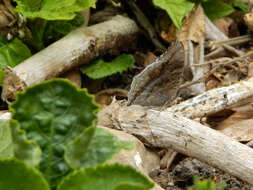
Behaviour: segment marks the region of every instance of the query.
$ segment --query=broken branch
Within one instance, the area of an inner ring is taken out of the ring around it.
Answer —
[[[133,46],[138,32],[138,28],[135,22],[128,18],[121,16],[114,16],[111,20],[85,28],[83,27],[73,31],[63,38],[31,57],[12,69],[8,69],[5,76],[2,95],[3,100],[9,100],[14,99],[17,91],[21,91],[27,86],[58,76],[66,71],[67,71],[82,64],[86,64],[95,58],[106,53],[116,54],[121,50],[126,50]]]
[[[215,113],[231,106],[234,104],[253,96],[253,78],[250,78],[250,79],[225,87],[214,89],[201,94],[193,98],[171,107],[167,108],[167,111],[180,114],[188,118],[196,118],[203,117],[207,115]]]
[[[252,35],[250,34],[248,35],[246,35],[233,38],[222,40],[211,41],[207,43],[207,46],[211,49],[215,49],[224,45],[240,45],[248,42],[252,40]]]
[[[101,116],[99,122],[99,123],[104,125],[107,123],[107,127],[114,127],[139,137],[143,142],[155,147],[167,148],[171,148],[179,152],[198,159],[229,173],[253,185],[253,150],[247,146],[235,141],[219,132],[214,130],[199,123],[167,111],[158,111],[135,105],[127,107],[123,104],[121,104],[114,103],[113,107],[107,108],[108,112],[102,115],[110,115],[110,122],[106,122]]]

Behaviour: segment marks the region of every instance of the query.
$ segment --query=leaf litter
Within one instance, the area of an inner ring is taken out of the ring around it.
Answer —
[[[127,99],[127,105],[135,104],[160,109],[168,107],[190,98],[198,94],[194,86],[200,91],[204,91],[233,84],[252,75],[252,56],[248,50],[252,45],[248,40],[241,41],[236,38],[248,33],[244,28],[252,29],[252,13],[246,14],[247,6],[238,1],[228,4],[218,0],[212,1],[204,1],[195,8],[193,2],[186,0],[181,0],[177,2],[158,0],[148,1],[147,5],[141,6],[141,2],[137,0],[136,5],[150,23],[152,28],[160,38],[156,38],[164,46],[169,48],[165,52],[157,46],[149,35],[141,19],[137,19],[138,13],[133,17],[133,13],[124,6],[124,1],[119,4],[107,2],[97,2],[98,9],[104,6],[119,6],[115,10],[126,12],[142,26],[142,33],[136,50],[130,52],[135,58],[135,67],[130,63],[124,69],[119,66],[127,60],[116,63],[119,69],[115,69],[108,74],[103,70],[96,69],[97,72],[101,72],[100,79],[96,81],[96,76],[90,79],[86,76],[82,75],[82,87],[86,87],[85,82],[90,82],[88,90],[97,93],[96,99],[104,108],[113,101],[114,96],[118,96],[122,99]],[[248,185],[215,169],[179,154],[174,154],[171,163],[155,172],[151,177],[165,189],[182,189],[192,184],[191,180],[194,175],[198,175],[202,178],[211,178],[215,181],[225,180],[230,182],[227,188],[250,189]],[[252,109],[249,105],[242,110],[237,107],[229,108],[230,114],[223,112],[218,115],[212,115],[200,119],[204,123],[240,142],[245,143],[253,141],[252,118]],[[22,6],[23,1],[17,0],[18,5],[17,10],[28,18],[37,18],[58,20],[63,19],[71,19],[88,4],[77,7],[76,1],[60,2],[62,9],[59,13],[51,11],[50,15],[45,8],[50,5],[49,0],[38,10],[29,9],[26,4]],[[10,59],[2,58],[3,69],[7,66],[14,66],[29,57],[28,53],[22,55],[19,60],[15,59],[12,63],[13,58],[12,51],[16,51],[21,47],[25,48],[29,43],[23,45],[16,38],[7,45],[12,47],[12,43],[19,43],[19,48],[14,47],[8,52]],[[216,20],[213,25],[219,29],[222,35],[229,37],[229,41],[220,38],[208,40],[208,35],[206,16],[212,21]],[[115,63],[114,57],[101,56],[100,62],[110,64]],[[165,157],[162,150],[156,149],[162,158],[169,160],[170,156]],[[151,6],[151,12],[144,8],[149,5],[153,2],[156,7]],[[99,12],[92,9],[90,17],[94,16]],[[7,19],[5,18],[0,27],[6,27]],[[96,22],[103,21],[103,15],[97,18]],[[213,124],[214,118],[223,120]],[[5,57],[6,53],[0,53],[1,57]],[[199,90],[199,82],[204,89]],[[53,36],[54,40],[63,37]],[[43,45],[35,47],[38,51]],[[94,6],[94,1],[88,6]],[[0,41],[2,45],[5,41],[6,39]],[[164,22],[162,27],[157,25]],[[51,32],[58,31],[51,28]],[[8,33],[15,36],[15,32]],[[118,70],[122,74],[115,74]],[[241,22],[244,17],[245,23]],[[31,27],[32,36],[34,31]],[[49,10],[54,9],[52,5]],[[240,10],[235,12],[235,8]],[[244,104],[248,104],[246,99]],[[184,174],[189,176],[179,176]],[[201,51],[201,42],[203,46]],[[128,90],[128,98],[126,96]],[[66,25],[59,25],[61,27]]]

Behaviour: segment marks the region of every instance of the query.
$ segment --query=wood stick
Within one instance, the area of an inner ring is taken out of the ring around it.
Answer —
[[[117,54],[121,50],[126,50],[133,46],[135,43],[138,31],[138,27],[135,22],[128,18],[121,16],[114,16],[111,20],[88,27],[82,27],[73,31],[63,38],[31,57],[12,69],[7,69],[6,75],[4,80],[2,96],[3,100],[7,100],[14,99],[17,91],[21,91],[27,86],[58,76],[66,71],[78,66],[89,62],[95,58],[106,53]]]
[[[189,118],[193,118],[204,117],[204,116],[218,112],[233,105],[237,103],[253,96],[253,77],[245,81],[241,81],[235,84],[225,87],[224,87],[213,89],[204,93],[193,98],[176,105],[167,108],[167,112],[168,111],[172,113],[177,113],[184,116],[185,117]]]
[[[252,35],[250,34],[246,35],[233,38],[222,40],[211,41],[206,44],[210,49],[215,49],[224,45],[240,45],[251,41],[252,39]]]
[[[126,132],[135,135],[148,144],[155,147],[167,148],[171,148],[179,152],[195,158],[216,167],[253,185],[253,149],[234,140],[226,136],[221,133],[199,123],[167,111],[158,111],[142,107],[138,105],[133,105],[128,107],[118,104],[118,106],[108,108],[108,114],[110,114],[111,126],[108,122],[108,127],[113,126]],[[106,124],[105,120],[100,120],[100,124]]]
[[[206,24],[206,39],[211,40],[227,40],[228,38],[225,34],[218,29],[210,20],[206,15],[205,19],[206,18],[205,20]]]

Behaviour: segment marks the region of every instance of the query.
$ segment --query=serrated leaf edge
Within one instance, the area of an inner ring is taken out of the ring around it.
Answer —
[[[53,79],[41,82],[37,84],[31,85],[33,86],[28,86],[25,90],[21,92],[17,92],[16,96],[16,100],[9,105],[9,111],[11,112],[12,116],[16,114],[16,112],[12,105],[14,105],[19,101],[20,97],[21,97],[27,93],[27,91],[28,91],[33,88],[39,86],[50,83],[56,81],[61,82],[65,82],[72,86],[73,87],[79,92],[77,93],[85,93],[88,98],[90,98],[91,102],[98,108],[93,110],[93,113],[95,117],[94,125],[97,121],[97,112],[98,112],[100,108],[98,104],[97,105],[94,99],[94,95],[89,94],[87,89],[83,88],[78,88],[76,84],[74,84],[68,80],[66,79],[59,78],[55,78]]]

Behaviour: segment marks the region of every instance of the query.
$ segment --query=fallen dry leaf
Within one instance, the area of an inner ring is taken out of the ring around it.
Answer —
[[[230,18],[228,17],[224,17],[222,18],[221,18],[215,21],[214,23],[217,28],[227,36],[229,36],[229,29],[231,25],[233,22],[234,21]]]
[[[203,39],[205,36],[205,15],[202,7],[199,5],[198,7],[191,11],[187,17],[184,21],[182,25],[182,29],[177,31],[176,34],[177,40],[183,42],[188,41],[186,40],[191,40],[197,43],[199,43],[201,39]]]
[[[168,27],[168,30],[164,31],[166,30],[162,30],[160,35],[163,40],[170,43],[171,42],[177,41],[176,40],[176,34],[177,30],[175,26],[172,24]]]
[[[239,112],[236,112],[233,114],[231,116],[220,123],[218,124],[219,125],[215,128],[224,134],[238,141],[246,142],[252,140],[253,138],[253,110],[251,107],[251,110]]]
[[[128,91],[127,90],[119,89],[107,89],[102,91],[101,91],[96,94],[95,97],[95,102],[101,106],[102,108],[106,106],[111,104],[114,97],[120,97],[121,99],[123,98],[127,98]]]
[[[69,71],[63,75],[63,78],[65,78],[71,81],[71,82],[75,84],[80,88],[81,88],[82,84],[81,74],[79,69],[75,69],[70,71]]]
[[[182,24],[182,26],[180,30],[176,29],[176,27],[172,24],[165,29],[161,31],[160,35],[163,40],[167,42],[169,42],[180,41],[184,43],[185,47],[187,47],[186,42],[187,40],[191,40],[197,43],[199,43],[201,39],[205,37],[205,15],[202,7],[199,4],[199,6],[191,11],[186,17]]]
[[[243,18],[245,22],[245,23],[250,31],[253,31],[253,12],[252,11],[249,13],[245,14],[245,16]]]
[[[144,67],[146,67],[154,62],[157,57],[151,52],[148,52],[145,57],[144,63]]]

